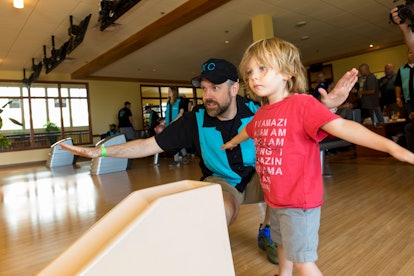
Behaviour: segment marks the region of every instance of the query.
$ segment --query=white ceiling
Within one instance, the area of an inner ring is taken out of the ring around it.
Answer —
[[[218,8],[199,17],[189,23],[162,36],[148,44],[106,65],[105,61],[99,62],[115,53],[112,49],[133,35],[187,2],[218,2],[213,0],[196,1],[174,0],[143,0],[116,21],[117,25],[111,30],[100,31],[98,21],[99,0],[25,0],[25,8],[20,10],[12,7],[12,0],[1,0],[0,5],[0,70],[19,70],[28,69],[29,75],[33,57],[38,63],[43,57],[43,45],[47,46],[49,56],[51,48],[51,35],[55,36],[56,49],[68,40],[69,15],[73,15],[75,25],[91,13],[92,15],[84,41],[68,56],[67,60],[54,69],[52,73],[63,73],[72,74],[92,62],[99,65],[82,78],[95,78],[99,77],[162,80],[188,80],[198,73],[202,62],[212,57],[224,58],[238,64],[245,49],[252,41],[251,19],[257,15],[262,14],[272,15],[275,35],[296,44],[301,51],[304,63],[308,64],[328,60],[332,57],[337,57],[369,49],[370,44],[380,47],[403,43],[399,28],[389,22],[388,14],[392,7],[405,2],[395,3],[391,0],[306,0],[232,0]],[[294,26],[301,21],[307,21],[306,25],[302,27]],[[304,36],[310,36],[308,40],[300,40]]]

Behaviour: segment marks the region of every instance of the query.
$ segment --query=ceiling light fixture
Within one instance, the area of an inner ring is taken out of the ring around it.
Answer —
[[[225,39],[224,43],[227,44],[229,44],[229,40],[227,39]],[[229,30],[225,30],[226,37],[229,33]]]
[[[306,21],[300,21],[296,23],[295,26],[298,27],[302,27],[308,24],[307,23]]]
[[[20,9],[24,8],[24,0],[13,0],[13,7],[16,8]]]

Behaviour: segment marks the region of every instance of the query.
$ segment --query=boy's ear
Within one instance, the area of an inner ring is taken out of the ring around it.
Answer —
[[[282,72],[283,76],[283,80],[287,81],[291,79],[292,79],[293,75],[287,74],[283,74]],[[293,72],[295,72],[294,67],[295,66],[291,65],[289,67],[289,72],[295,73]]]

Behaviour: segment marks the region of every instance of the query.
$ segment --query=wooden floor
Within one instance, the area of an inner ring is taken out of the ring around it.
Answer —
[[[77,167],[67,166],[50,170],[41,165],[14,167],[0,169],[0,275],[32,275],[39,271],[78,238],[106,213],[132,191],[152,186],[184,179],[198,179],[200,175],[197,158],[191,159],[189,165],[178,168],[168,168],[170,158],[160,158],[160,167],[153,167],[151,157],[133,161],[132,170],[98,176],[89,176],[89,161],[79,162]],[[356,158],[349,152],[343,152],[327,158],[327,171],[332,173],[332,177],[325,177],[325,203],[323,207],[320,234],[319,259],[317,263],[325,275],[414,275],[414,167],[399,162],[391,158]],[[267,262],[264,252],[257,248],[257,231],[264,212],[264,204],[243,205],[235,223],[229,229],[236,275],[272,275],[278,271],[278,267]]]

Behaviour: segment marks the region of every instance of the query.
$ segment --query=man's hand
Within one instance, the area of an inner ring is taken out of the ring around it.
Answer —
[[[398,25],[403,23],[401,19],[398,15],[398,8],[396,7],[394,8],[390,11],[391,14],[390,18],[393,22],[394,23]]]
[[[329,109],[337,107],[341,105],[347,98],[351,90],[354,86],[358,79],[358,70],[354,68],[353,69],[345,73],[337,83],[331,92],[328,94],[326,90],[322,88],[319,88],[318,91],[321,95],[321,102]]]
[[[406,44],[410,50],[414,52],[414,33],[412,27],[411,27],[406,23],[408,22],[402,22],[401,18],[398,15],[398,8],[396,7],[390,11],[391,15],[391,19],[394,23],[399,25],[399,27],[403,34],[405,41]]]
[[[70,151],[72,154],[81,156],[89,158],[96,158],[101,156],[102,154],[102,152],[100,148],[89,148],[69,145],[64,143],[60,143],[59,146],[64,150]]]
[[[398,107],[402,108],[403,106],[403,104],[401,98],[398,98],[397,96],[396,102]]]
[[[384,78],[380,84],[378,85],[381,87],[385,85],[387,85],[388,81],[389,82],[388,78]]]

